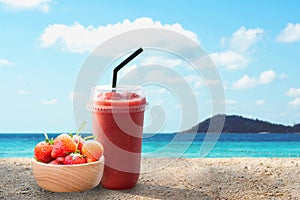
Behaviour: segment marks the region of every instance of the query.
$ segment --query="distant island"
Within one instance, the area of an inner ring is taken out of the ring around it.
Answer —
[[[289,126],[280,124],[276,124],[265,121],[264,121],[257,119],[251,119],[236,115],[223,115],[219,114],[205,120],[201,122],[196,126],[190,129],[183,132],[181,133],[192,133],[190,132],[206,133],[208,130],[209,125],[211,120],[216,121],[216,122],[225,119],[224,125],[222,131],[222,133],[300,133],[300,124],[296,124],[292,126]],[[214,127],[212,125],[211,130],[214,130]]]

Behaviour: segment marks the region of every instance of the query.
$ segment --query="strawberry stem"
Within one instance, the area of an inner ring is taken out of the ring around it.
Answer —
[[[95,139],[97,137],[95,136],[86,136],[88,137],[84,137],[83,140],[91,139]]]
[[[47,134],[44,130],[44,134],[46,141],[48,140],[49,142],[49,139]]]
[[[54,143],[53,137],[52,136],[51,141],[49,138],[46,132],[44,130],[45,142],[46,142],[50,144],[51,145],[55,144]]]
[[[79,149],[78,151],[78,147],[79,145],[81,136],[77,136],[78,142],[77,140],[75,153],[79,153],[78,152],[80,153]]]
[[[78,149],[73,153],[77,154],[80,154],[80,151]]]
[[[76,136],[78,136],[80,132],[83,128],[85,125],[86,121],[83,121],[81,125],[76,134]]]

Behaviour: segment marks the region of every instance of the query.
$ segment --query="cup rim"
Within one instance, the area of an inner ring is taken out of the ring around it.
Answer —
[[[140,85],[119,85],[115,88],[114,87],[113,89],[111,85],[97,85],[99,86],[94,86],[91,90],[90,97],[86,105],[86,109],[92,112],[99,112],[103,113],[115,112],[119,113],[124,112],[122,113],[128,112],[132,113],[133,112],[141,112],[145,111],[148,107],[148,102],[146,102],[146,99],[144,91],[144,87]],[[141,96],[137,99],[139,99],[143,102],[139,105],[129,105],[130,103],[127,106],[126,102],[132,102],[137,101],[136,99],[130,100],[120,99],[122,100],[102,100],[105,102],[107,101],[108,103],[107,105],[103,105],[95,103],[99,100],[99,101],[103,101],[96,98],[96,96],[102,92],[109,92],[114,90],[114,89],[118,92],[137,92],[137,94]]]

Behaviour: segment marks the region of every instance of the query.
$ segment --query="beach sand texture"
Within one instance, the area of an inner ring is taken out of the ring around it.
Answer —
[[[29,158],[10,158],[0,159],[0,172],[1,176],[0,187],[0,199],[201,199],[209,200],[214,199],[300,199],[300,158],[203,158],[199,159],[189,158],[181,158],[177,159],[165,158],[148,158],[143,160],[143,172],[140,177],[138,184],[132,190],[117,191],[107,190],[99,186],[91,190],[78,193],[54,193],[43,190],[36,184],[33,177]]]

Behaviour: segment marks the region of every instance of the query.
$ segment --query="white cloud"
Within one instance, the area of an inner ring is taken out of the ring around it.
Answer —
[[[237,81],[233,83],[233,88],[236,89],[242,89],[251,88],[257,86],[257,80],[255,78],[251,78],[247,75],[244,75],[242,78]]]
[[[282,73],[279,75],[279,79],[287,79],[288,77],[289,76],[284,73]]]
[[[296,24],[289,23],[280,33],[277,37],[277,41],[280,42],[288,43],[291,42],[296,42],[300,41],[300,23],[296,23]]]
[[[296,107],[300,106],[300,88],[291,88],[287,91],[286,95],[291,96],[297,97],[295,99],[289,102],[289,106],[290,105],[294,107]]]
[[[18,93],[16,94],[23,95],[27,95],[31,93],[25,90],[20,90],[16,92]]]
[[[259,28],[251,29],[247,29],[243,26],[238,29],[238,30],[234,32],[230,38],[225,38],[224,36],[221,40],[221,46],[229,48],[226,51],[220,52],[211,53],[210,56],[214,63],[218,66],[224,67],[228,70],[234,70],[239,69],[245,67],[249,64],[250,60],[249,59],[249,53],[250,51],[258,41],[262,39],[262,35],[264,31],[264,30]]]
[[[238,30],[234,32],[230,40],[230,47],[235,50],[243,52],[248,50],[256,44],[262,37],[264,30],[259,28],[251,29],[247,29],[243,26],[238,29]]]
[[[265,105],[266,101],[265,103],[265,100],[257,100],[256,103],[256,105],[260,106]]]
[[[43,100],[42,99],[41,104],[49,105],[52,105],[58,103],[58,100],[56,99],[52,99],[50,100]]]
[[[289,96],[300,96],[300,88],[290,88],[286,94]]]
[[[296,98],[288,104],[291,104],[289,105],[296,107],[300,106],[300,98]]]
[[[212,60],[217,66],[221,66],[224,67],[229,70],[233,70],[245,67],[249,62],[249,61],[245,56],[240,53],[234,51],[228,50],[228,51],[217,53],[211,53],[210,56]]]
[[[268,84],[274,81],[277,76],[275,72],[272,70],[267,70],[269,71],[265,71],[260,74],[259,77],[249,77],[248,75],[244,75],[242,78],[237,81],[233,83],[232,87],[235,89],[244,89],[256,87],[259,85],[264,84]]]
[[[276,77],[276,73],[272,70],[267,70],[269,71],[262,72],[259,77],[258,82],[260,84],[268,84],[274,81]]]
[[[52,0],[0,0],[0,4],[1,3],[11,8],[18,9],[38,9],[44,12],[48,12],[49,10],[49,4],[50,4]]]
[[[9,66],[13,65],[13,63],[5,59],[1,59],[0,57],[0,67],[3,66]]]
[[[108,39],[121,33],[133,30],[144,28],[162,28],[178,32],[186,36],[199,43],[199,41],[196,34],[190,31],[184,29],[181,25],[177,23],[173,24],[163,24],[159,21],[154,21],[150,18],[142,17],[144,18],[138,18],[131,22],[129,19],[125,19],[123,22],[114,24],[109,24],[105,26],[97,26],[99,27],[88,26],[86,27],[77,22],[72,25],[58,24],[52,24],[47,27],[41,35],[39,39],[41,47],[45,48],[53,46],[59,45],[63,50],[76,53],[80,53],[89,52]]]

